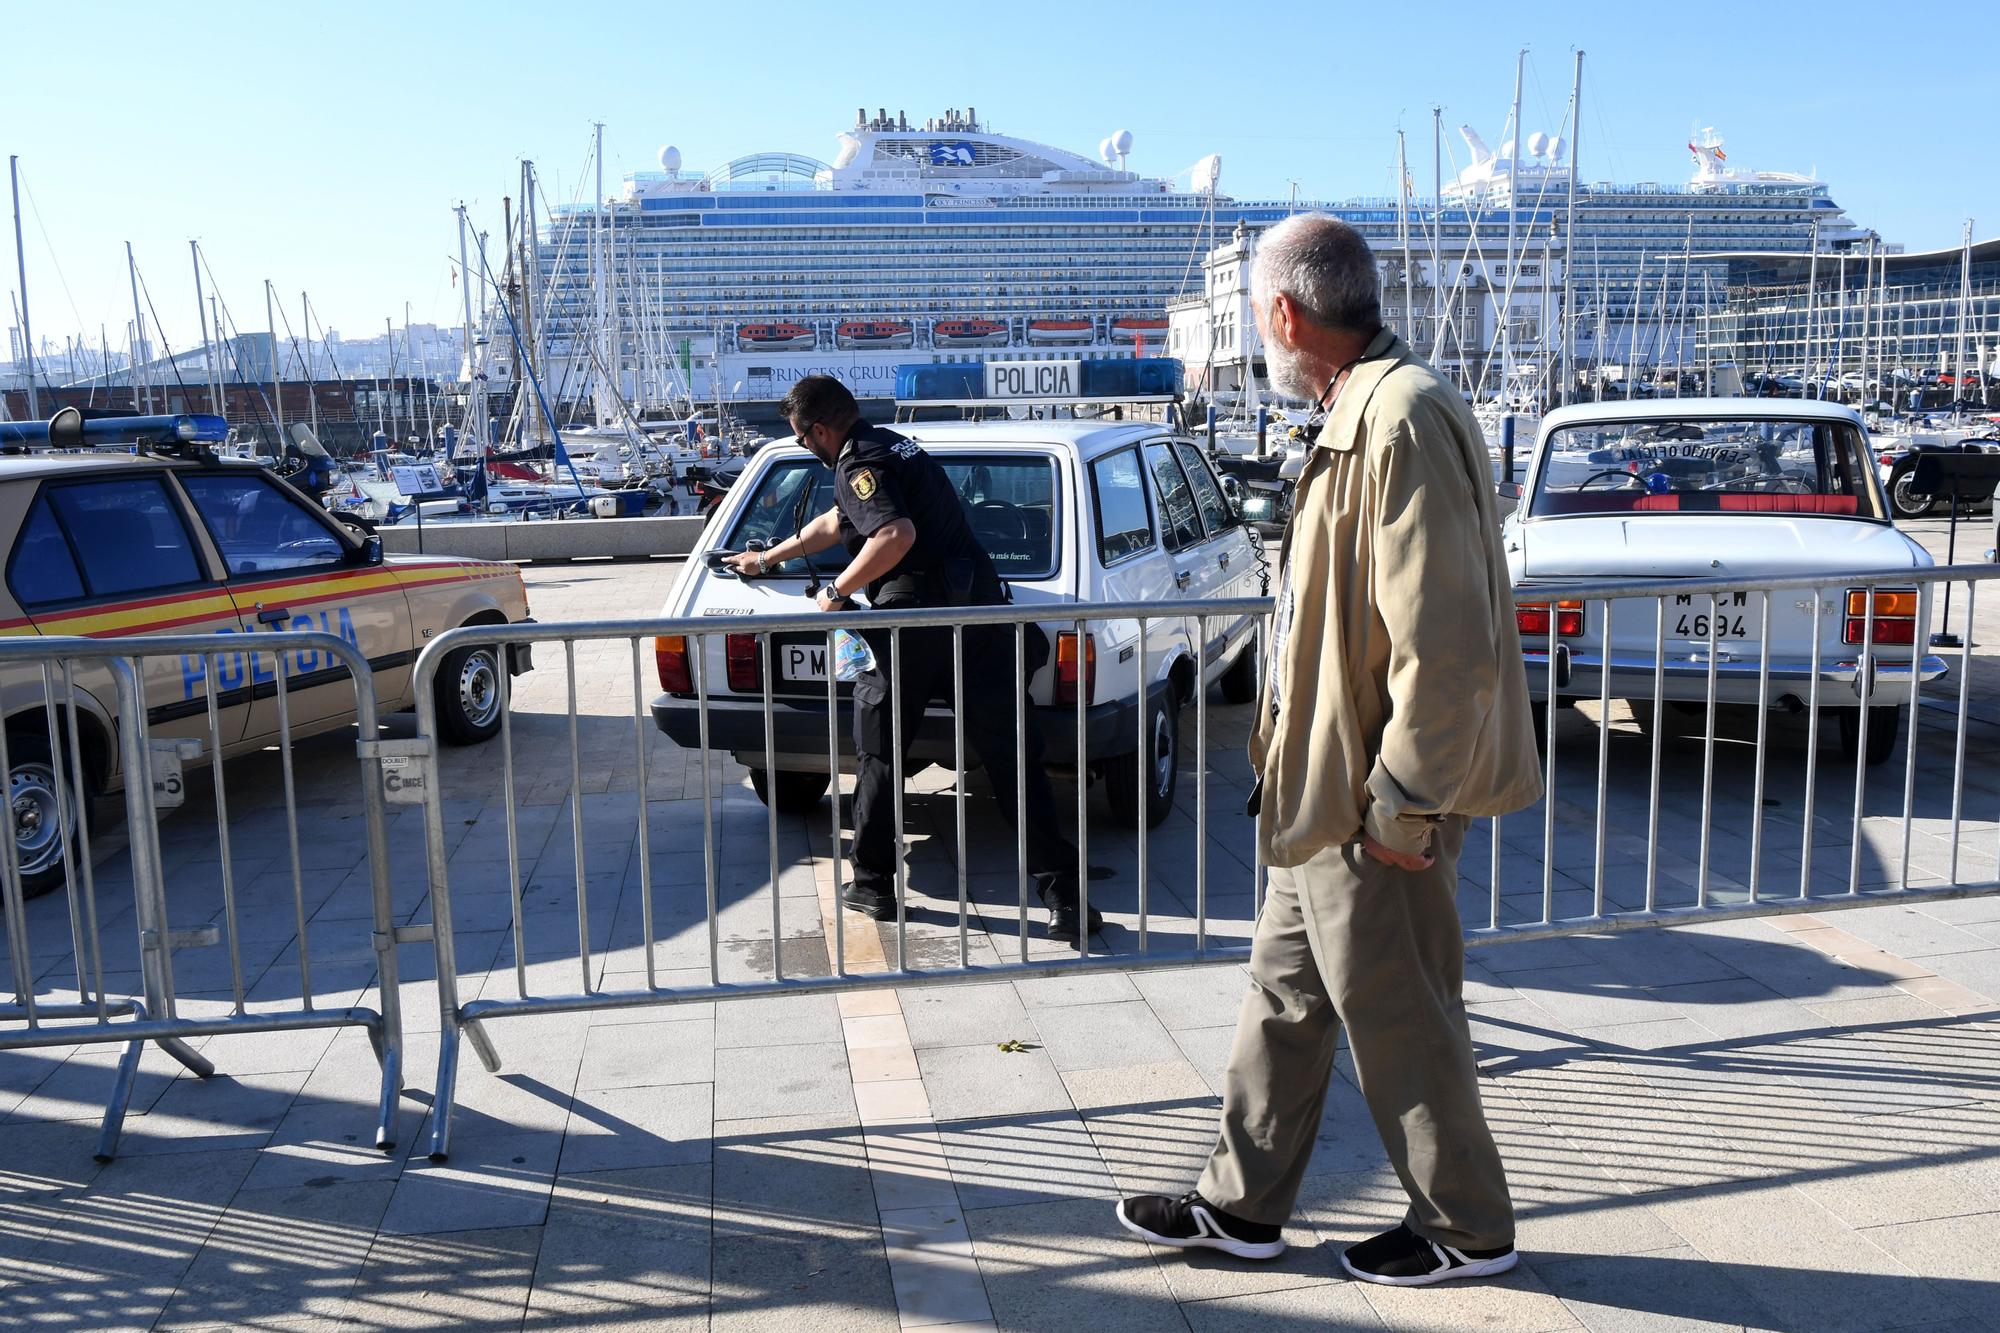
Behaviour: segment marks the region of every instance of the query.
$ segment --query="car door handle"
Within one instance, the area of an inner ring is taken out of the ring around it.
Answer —
[[[1220,567],[1225,570],[1229,567],[1230,561],[1230,554],[1227,552],[1221,552],[1218,557]]]
[[[1189,571],[1180,571],[1175,576],[1175,581],[1177,588],[1183,590],[1187,589],[1191,582],[1192,576]]]
[[[276,629],[288,623],[292,616],[287,608],[265,609],[259,607],[256,617],[259,622]]]

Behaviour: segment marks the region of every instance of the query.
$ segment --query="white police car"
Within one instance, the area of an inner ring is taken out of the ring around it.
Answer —
[[[937,461],[957,488],[973,528],[1019,605],[1252,597],[1266,593],[1264,563],[1197,442],[1158,423],[1063,420],[897,425]],[[825,634],[778,634],[774,643],[775,777],[767,772],[760,651],[753,635],[727,633],[725,617],[810,611],[809,576],[831,579],[849,558],[839,546],[758,579],[738,579],[713,554],[775,544],[833,505],[830,471],[794,443],[760,450],[724,498],[661,612],[666,617],[716,617],[718,632],[705,639],[709,744],[749,767],[759,795],[787,810],[810,809],[828,790]],[[1129,825],[1140,819],[1139,766],[1147,771],[1144,819],[1157,825],[1173,806],[1180,753],[1179,711],[1196,689],[1196,621],[1175,617],[1149,620],[1142,748],[1136,621],[1095,623],[1077,644],[1074,623],[1055,619],[1045,626],[1055,650],[1030,684],[1051,765],[1075,764],[1077,691],[1086,705],[1088,768],[1108,779],[1107,799],[1116,818]],[[1258,686],[1256,624],[1252,616],[1216,616],[1207,626],[1206,677],[1229,702],[1250,702]],[[661,695],[652,705],[657,724],[680,745],[699,748],[701,733],[690,642],[682,637],[662,637],[656,645]],[[914,745],[912,767],[955,762],[950,711],[934,708]],[[851,744],[845,720],[839,728],[843,751]]]
[[[1551,616],[1557,637],[1557,698],[1597,698],[1608,659],[1611,697],[1629,700],[1643,725],[1651,725],[1658,601],[1614,600],[1609,650],[1604,642],[1604,605],[1563,599],[1565,581],[1796,578],[1817,574],[1889,574],[1932,566],[1928,552],[1894,528],[1863,423],[1853,410],[1828,403],[1761,399],[1678,399],[1582,405],[1559,409],[1544,418],[1519,506],[1503,525],[1503,541],[1517,592],[1528,591],[1517,612],[1531,693],[1547,697]],[[1684,717],[1706,708],[1712,630],[1718,704],[1803,707],[1812,695],[1814,598],[1802,589],[1771,595],[1768,688],[1760,695],[1762,609],[1756,593],[1734,595],[1718,609],[1705,597],[1668,595],[1665,617],[1663,702]],[[1867,732],[1868,763],[1882,763],[1895,747],[1916,643],[1929,624],[1929,589],[1888,585],[1875,591],[1872,639],[1876,687]],[[1818,601],[1820,706],[1836,714],[1843,748],[1851,756],[1860,743],[1861,679],[1869,593],[1833,582]],[[1944,675],[1943,660],[1924,655],[1915,668],[1922,681]]]

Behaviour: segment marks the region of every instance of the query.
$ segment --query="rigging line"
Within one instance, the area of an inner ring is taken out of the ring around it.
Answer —
[[[170,369],[174,376],[176,383],[185,395],[188,391],[185,383],[180,374],[173,350],[159,318],[143,274],[143,269],[134,262],[133,269],[148,310],[151,315]]]
[[[331,345],[324,337],[325,329],[323,317],[319,321],[322,332],[321,349],[327,357],[335,380],[344,380],[346,376],[339,366]],[[311,339],[311,321],[317,313],[311,306],[309,294],[304,296],[305,309],[304,318],[306,322],[305,331],[309,347]]]
[[[41,216],[25,172],[18,172],[20,177],[22,194],[26,196],[51,264],[54,268],[76,321],[76,327],[80,331],[86,327],[68,284],[67,279]]]
[[[257,405],[261,405],[263,416],[256,421],[261,426],[263,420],[268,419],[271,423],[273,434],[277,434],[275,412],[261,380],[251,380],[244,371],[237,344],[242,335],[242,330],[236,322],[202,248],[197,245],[196,250],[203,270],[210,279],[210,289],[219,309],[217,336],[221,338],[221,324],[224,319],[235,333],[233,338],[221,339],[238,378],[236,383],[249,385],[254,388],[253,416]]]
[[[285,324],[287,339],[290,343],[302,374],[307,380],[311,381],[311,373],[306,354],[301,351],[297,334],[290,327],[287,313],[281,302],[273,307],[279,319]],[[307,343],[309,349],[310,337],[308,329]]]

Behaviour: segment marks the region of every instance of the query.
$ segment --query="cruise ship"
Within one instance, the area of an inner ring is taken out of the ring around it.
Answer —
[[[1240,201],[1220,193],[1220,158],[1210,155],[1170,178],[1127,170],[1134,137],[1121,130],[1103,138],[1095,157],[996,132],[970,107],[917,123],[881,108],[839,133],[831,162],[784,151],[750,154],[703,173],[684,169],[677,149],[662,149],[660,170],[631,173],[602,205],[553,210],[537,242],[538,334],[547,381],[572,396],[608,363],[627,403],[770,404],[806,373],[836,374],[866,400],[890,398],[899,364],[1167,354],[1167,303],[1201,289],[1204,259],[1241,224],[1253,232],[1298,210],[1328,210],[1362,229],[1388,264],[1412,238],[1411,306],[1428,313],[1433,282],[1519,296],[1521,276],[1538,311],[1516,331],[1514,352],[1524,355],[1551,332],[1556,265],[1528,262],[1552,251],[1560,263],[1567,191],[1561,141],[1533,135],[1516,172],[1511,144],[1493,154],[1468,130],[1473,163],[1445,186],[1442,200]],[[1860,237],[1818,181],[1733,171],[1712,134],[1687,185],[1580,185],[1572,261],[1585,357],[1669,360],[1692,293],[1719,306],[1724,292],[1694,255],[1731,250],[1786,250],[1851,243]],[[596,271],[608,271],[609,328],[599,321]],[[1506,273],[1510,208],[1519,249],[1514,276]]]

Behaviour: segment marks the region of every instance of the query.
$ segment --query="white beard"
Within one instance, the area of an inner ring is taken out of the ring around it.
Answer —
[[[1317,401],[1324,387],[1309,378],[1303,364],[1303,358],[1296,348],[1284,346],[1274,336],[1264,341],[1268,377],[1274,391],[1282,396],[1311,403]]]

